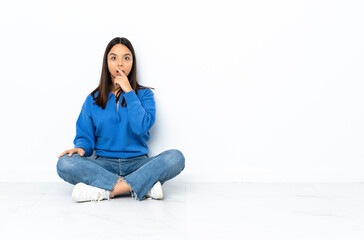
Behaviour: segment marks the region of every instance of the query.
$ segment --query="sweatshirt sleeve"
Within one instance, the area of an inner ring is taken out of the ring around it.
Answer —
[[[94,127],[92,119],[90,109],[91,111],[91,103],[90,98],[87,97],[83,105],[77,121],[76,124],[76,135],[73,142],[75,146],[75,148],[83,148],[85,151],[84,157],[88,157],[92,155],[95,147],[95,138]]]
[[[150,89],[146,89],[146,90],[140,100],[134,90],[128,92],[123,95],[127,104],[128,116],[128,120],[130,124],[132,130],[135,134],[140,135],[144,135],[150,130],[153,125],[155,121],[155,114],[156,110],[154,97],[154,93]]]

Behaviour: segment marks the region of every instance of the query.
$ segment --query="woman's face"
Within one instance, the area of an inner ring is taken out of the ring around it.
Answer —
[[[112,79],[113,81],[115,77],[120,76],[121,76],[121,74],[117,72],[116,67],[117,67],[121,70],[128,76],[132,68],[133,61],[133,57],[131,52],[125,45],[121,44],[117,44],[113,46],[108,54],[107,60],[108,64],[108,69],[110,73]]]

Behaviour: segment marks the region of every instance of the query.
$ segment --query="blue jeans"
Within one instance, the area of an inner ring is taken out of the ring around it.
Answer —
[[[140,201],[145,199],[145,195],[152,186],[159,180],[163,186],[164,182],[173,178],[179,174],[185,168],[185,158],[181,151],[174,149],[170,149],[159,154],[159,155],[149,158],[147,154],[135,157],[124,159],[104,157],[92,155],[91,157],[82,157],[76,153],[70,157],[66,154],[59,158],[57,164],[57,172],[60,177],[67,182],[74,184],[81,182],[96,187],[107,190],[112,191],[120,175],[132,189],[130,193],[134,198]]]

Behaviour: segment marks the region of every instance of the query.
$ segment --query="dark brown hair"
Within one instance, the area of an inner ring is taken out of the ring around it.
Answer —
[[[137,95],[139,89],[144,89],[148,88],[154,90],[154,88],[141,86],[137,81],[137,77],[136,75],[137,71],[136,64],[136,58],[133,46],[129,40],[125,38],[116,37],[110,41],[105,50],[102,68],[100,81],[98,87],[93,91],[92,91],[91,95],[95,101],[94,105],[95,104],[99,105],[103,109],[105,109],[108,99],[109,92],[113,89],[113,85],[110,73],[108,67],[107,58],[108,54],[113,46],[117,44],[123,44],[131,51],[132,55],[133,62],[131,71],[127,77],[128,77],[131,86]],[[119,100],[122,89],[120,89],[116,95],[116,102]],[[127,105],[123,96],[121,107],[126,107]],[[96,98],[94,96],[97,90],[98,94]]]

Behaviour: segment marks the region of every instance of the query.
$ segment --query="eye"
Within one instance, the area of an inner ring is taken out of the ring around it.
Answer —
[[[111,59],[115,58],[116,57],[111,57]]]
[[[127,57],[125,57],[126,60],[127,58],[127,60],[131,58]]]

